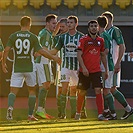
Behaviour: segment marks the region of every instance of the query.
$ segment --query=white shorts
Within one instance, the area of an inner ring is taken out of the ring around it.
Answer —
[[[42,83],[49,82],[54,82],[54,80],[52,70],[50,64],[44,64],[36,63],[37,75],[37,79],[39,87],[40,86],[42,86]]]
[[[111,88],[115,86],[118,87],[120,87],[120,72],[116,74],[114,74],[114,71],[109,71],[109,73],[108,77],[104,82],[104,88]],[[102,74],[104,80],[104,71]]]
[[[69,85],[72,86],[77,86],[79,78],[78,77],[77,70],[70,70],[66,68],[62,68],[61,71],[61,78],[60,82],[62,83],[63,82],[69,82]]]
[[[10,85],[10,87],[19,87],[17,88],[23,87],[23,84],[25,80],[27,86],[34,87],[36,84],[36,72],[32,72],[20,73],[16,73],[12,72],[11,80]]]

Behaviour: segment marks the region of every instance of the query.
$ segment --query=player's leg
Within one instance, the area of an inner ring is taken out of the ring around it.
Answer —
[[[25,78],[25,81],[29,92],[28,105],[29,109],[28,107],[28,120],[31,121],[37,121],[38,119],[34,117],[33,113],[34,113],[35,106],[36,100],[36,83],[37,85],[36,80],[36,72],[28,72],[30,73],[26,73],[24,74]]]
[[[61,77],[60,72],[60,68],[59,70],[57,69],[55,81],[55,83],[57,91],[57,104],[58,114],[58,118],[62,117],[61,116],[61,98],[62,88],[62,84],[60,83]]]
[[[50,90],[51,78],[52,74],[51,73],[50,66],[47,64],[38,64],[37,62],[36,66],[37,70],[38,82],[39,87],[38,100],[38,105],[36,113],[36,115],[40,117],[45,119],[49,119],[51,118],[50,115],[46,114],[45,107],[46,100],[48,92],[49,88]]]
[[[76,95],[77,90],[76,87],[78,86],[71,86],[70,89],[70,93],[69,97],[71,109],[71,118],[75,118],[76,110],[76,100],[77,96]]]
[[[114,74],[114,83],[112,89],[111,87],[111,92],[113,95],[121,105],[125,108],[125,112],[123,116],[122,115],[121,119],[126,119],[131,115],[133,114],[133,109],[128,103],[124,96],[116,87],[117,86],[119,86],[120,82],[120,73],[116,74]]]
[[[75,118],[76,110],[76,104],[77,96],[77,92],[78,78],[79,80],[78,76],[77,71],[73,70],[70,70],[70,78],[71,76],[69,85],[70,87],[70,95],[69,95],[71,110],[71,118]]]
[[[113,71],[110,71],[108,77],[108,79],[104,80],[104,85],[103,91],[104,97],[104,103],[105,103],[107,103],[107,105],[107,109],[106,106],[104,108],[104,114],[103,112],[104,117],[108,118],[110,120],[116,120],[117,119],[115,110],[114,101],[113,95],[111,94],[110,90],[112,86],[113,80]],[[103,79],[104,79],[104,72],[102,75]],[[104,104],[105,106],[106,104]]]
[[[68,93],[68,89],[70,80],[70,70],[66,68],[62,68],[61,71],[61,77],[62,91],[60,98],[61,102],[61,117],[59,118],[64,119],[66,118],[66,106]]]
[[[66,117],[66,107],[68,94],[68,90],[69,82],[61,82],[62,84],[62,92],[60,97],[61,105],[61,115],[60,119],[65,119]]]
[[[60,86],[58,86],[58,91],[57,98],[57,102],[58,114],[58,118],[62,117],[61,116],[61,99],[62,87]]]
[[[28,104],[29,108],[28,113],[28,120],[31,121],[37,121],[38,119],[34,117],[33,113],[34,113],[35,106],[36,100],[36,92],[35,94],[36,87],[30,87],[28,86],[29,95]]]
[[[7,114],[6,118],[9,120],[12,120],[13,118],[13,112],[14,104],[16,97],[17,94],[19,90],[19,88],[21,88],[23,84],[24,80],[23,81],[24,77],[23,74],[18,73],[14,73],[12,72],[11,80],[10,87],[10,93],[8,95],[8,105]]]
[[[84,101],[81,112],[81,119],[86,119],[87,118],[86,105],[86,95]]]
[[[103,98],[102,89],[103,85],[102,84],[103,81],[102,80],[101,72],[97,72],[97,73],[90,74],[90,79],[91,77],[92,84],[95,90],[96,98],[96,103],[98,111],[98,119],[101,120],[107,120],[103,115],[104,106],[104,102]]]
[[[86,93],[88,88],[89,88],[90,85],[89,78],[83,75],[83,73],[79,72],[79,79],[77,89],[78,89],[77,94],[77,103],[76,107],[77,105],[76,109],[76,113],[75,118],[76,120],[80,120],[81,116],[81,112],[83,107],[84,102]]]

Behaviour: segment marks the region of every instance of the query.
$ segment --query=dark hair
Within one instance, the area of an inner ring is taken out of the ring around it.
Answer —
[[[61,18],[60,21],[60,23],[64,23],[67,24],[67,18]]]
[[[107,26],[108,20],[106,16],[98,16],[97,19],[97,21],[100,27],[105,28]]]
[[[20,21],[20,26],[29,26],[31,22],[31,18],[28,16],[23,16]]]
[[[107,11],[103,13],[102,14],[102,15],[108,17],[113,21],[114,17],[112,13],[108,11]]]
[[[70,17],[69,15],[67,19],[74,19],[75,23],[78,23],[78,17],[71,15]]]
[[[45,18],[46,22],[50,22],[52,18],[53,19],[56,19],[58,17],[54,14],[48,14]]]
[[[95,20],[91,20],[88,22],[88,26],[89,28],[90,24],[96,23],[97,24],[99,23]]]

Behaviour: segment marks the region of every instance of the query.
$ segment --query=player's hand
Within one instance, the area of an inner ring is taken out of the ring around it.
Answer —
[[[61,64],[61,58],[60,58],[56,55],[54,55],[54,61],[56,61],[60,66]]]
[[[35,52],[34,55],[36,57],[40,56],[42,55],[37,52]]]
[[[114,69],[114,73],[118,73],[119,72],[121,68],[121,64],[120,63],[116,63]]]
[[[86,67],[82,68],[83,75],[89,77],[89,73]]]
[[[129,55],[132,59],[133,57],[133,53],[132,51]]]
[[[4,73],[8,73],[7,69],[7,65],[2,63],[2,69]]]

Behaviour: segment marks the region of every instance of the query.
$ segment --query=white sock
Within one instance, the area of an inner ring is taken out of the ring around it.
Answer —
[[[38,107],[37,110],[39,112],[43,112],[43,107]]]

